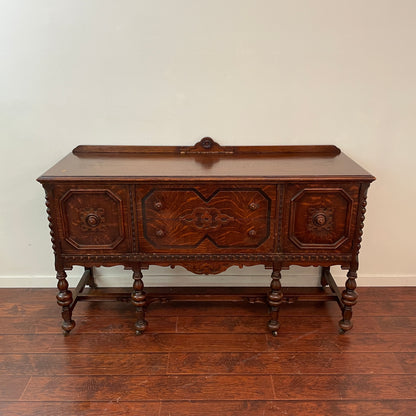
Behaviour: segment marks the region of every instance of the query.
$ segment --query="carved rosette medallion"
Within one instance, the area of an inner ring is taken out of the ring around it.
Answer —
[[[309,216],[307,225],[308,231],[318,234],[330,234],[333,230],[333,209],[328,207],[312,207],[308,209],[308,214]]]
[[[227,224],[234,221],[234,218],[223,213],[216,208],[198,207],[193,210],[191,214],[181,216],[180,221],[186,225],[190,225],[199,230],[215,230],[219,228],[223,225]]]
[[[78,224],[83,231],[105,231],[106,229],[104,210],[103,208],[85,208],[79,210],[79,220]]]

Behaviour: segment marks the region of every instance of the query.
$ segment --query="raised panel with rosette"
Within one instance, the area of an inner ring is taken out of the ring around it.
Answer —
[[[108,188],[79,188],[66,190],[59,199],[59,205],[62,220],[61,227],[63,252],[75,252],[97,250],[120,252],[131,252],[131,222],[128,216],[129,198],[128,190],[123,187],[112,186]]]
[[[144,241],[140,246],[145,250],[196,249],[216,251],[229,248],[238,249],[256,249],[261,247],[267,251],[272,251],[272,234],[271,225],[273,221],[271,217],[272,200],[264,190],[259,188],[219,188],[203,193],[202,189],[189,187],[179,188],[153,188],[145,195],[141,201],[143,232]],[[274,187],[268,190],[274,192]]]
[[[285,251],[302,250],[310,251],[323,249],[346,251],[350,250],[353,236],[353,223],[352,219],[357,207],[353,203],[358,199],[359,186],[353,185],[333,186],[335,185],[321,186],[314,185],[309,186],[289,185],[287,189],[286,204],[286,218],[285,225],[288,230],[284,234],[286,240],[284,245]]]

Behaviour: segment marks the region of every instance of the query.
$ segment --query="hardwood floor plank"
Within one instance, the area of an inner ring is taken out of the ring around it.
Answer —
[[[59,308],[56,302],[46,303],[39,303],[33,304],[27,302],[17,303],[9,300],[8,302],[0,303],[0,317],[4,318],[20,316],[20,317],[29,316],[45,317],[50,316],[59,316]],[[1,329],[1,322],[0,324],[0,331]]]
[[[321,353],[314,352],[310,353],[295,352],[286,353],[282,352],[258,353],[171,353],[169,357],[168,374],[307,374],[398,374],[405,373],[394,353],[345,353],[341,352]]]
[[[410,337],[406,334],[383,333],[379,334],[354,334],[354,330],[344,335],[312,333],[303,334],[281,333],[276,338],[268,334],[207,334],[158,334],[146,333],[140,337],[133,334],[101,333],[74,333],[65,338],[62,334],[52,335],[45,334],[33,335],[0,335],[0,351],[7,353],[57,353],[61,352],[70,353],[126,353],[134,351],[147,352],[261,352],[270,351],[295,352],[416,352],[416,337]]]
[[[384,302],[385,300],[391,298],[396,300],[394,301],[414,301],[416,298],[416,286],[411,287],[359,287],[360,297],[363,301],[380,301]],[[359,277],[356,282],[359,284]]]
[[[371,334],[355,334],[353,329],[344,335],[322,334],[316,333],[302,334],[282,333],[275,337],[269,334],[267,335],[269,351],[304,352],[354,352],[358,353],[369,352],[416,352],[416,337],[411,337],[407,334],[381,333]]]
[[[174,415],[223,416],[285,415],[321,416],[341,414],[352,415],[413,415],[416,404],[416,288],[359,288],[359,299],[353,313],[354,328],[345,335],[338,335],[338,321],[342,315],[335,302],[298,302],[282,306],[281,327],[277,337],[272,337],[265,326],[269,317],[266,305],[237,302],[175,302],[149,305],[147,316],[150,328],[141,337],[133,333],[135,314],[132,304],[124,302],[82,302],[77,304],[74,315],[77,325],[68,337],[62,336],[60,310],[56,303],[56,289],[0,289],[0,416],[103,415],[136,414],[162,416]]]
[[[79,375],[158,375],[166,374],[168,357],[168,354],[162,353],[146,353],[110,354],[63,354],[0,354],[0,375],[52,376]]]
[[[260,316],[247,317],[207,316],[182,316],[178,317],[172,316],[154,316],[150,314],[147,318],[149,325],[147,333],[237,333],[269,333],[267,326],[268,317]],[[130,333],[134,332],[135,314],[131,312],[120,316],[108,315],[104,317],[84,315],[80,316],[74,316],[76,323],[73,333]],[[416,317],[412,316],[406,317],[380,317],[354,316],[353,320],[354,326],[354,333],[407,333],[412,334],[416,332]],[[58,314],[39,319],[37,315],[26,317],[12,317],[5,319],[0,328],[2,334],[61,334],[61,319]],[[281,317],[282,325],[279,333],[300,333],[304,332],[337,333],[339,315],[332,316],[293,316]]]
[[[23,335],[0,335],[0,351],[3,353],[45,353],[49,352],[51,346],[56,339],[64,338],[62,334],[56,335],[45,335],[25,334]]]
[[[178,320],[177,333],[248,333],[269,333],[267,326],[267,317],[260,316],[254,317],[237,317],[201,316],[197,317],[193,316],[184,317],[180,316]],[[378,333],[382,332],[405,333],[414,333],[416,329],[416,317],[380,317],[354,316],[354,333]],[[281,318],[281,327],[278,333],[307,333],[314,332],[335,334],[338,330],[338,323],[340,316],[339,314],[330,316],[286,316]]]
[[[27,303],[28,299],[30,299],[32,303],[43,304],[48,302],[52,298],[56,295],[57,289],[55,288],[0,288],[0,303],[12,302],[17,304],[21,303],[22,304]]]
[[[159,416],[161,402],[122,402],[118,401],[92,402],[78,402],[74,401],[58,402],[33,402],[28,401],[24,402],[0,402],[0,414],[3,416],[84,416],[137,416]]]
[[[146,333],[140,336],[133,334],[85,334],[80,332],[66,337],[55,337],[50,347],[50,352],[83,353],[93,352],[96,353],[127,353],[133,351],[148,352],[199,351],[203,352],[218,351],[264,351],[268,349],[265,334],[220,334],[213,336],[210,334],[158,334]]]
[[[396,358],[401,365],[404,371],[409,374],[416,374],[416,354],[414,353],[397,353],[395,354]]]
[[[70,401],[75,398],[80,401],[129,401],[186,400],[216,400],[220,398],[224,400],[256,400],[267,399],[272,400],[274,396],[269,376],[192,376],[77,376],[55,377],[32,377],[23,395],[21,400],[52,401]]]
[[[416,375],[288,375],[272,375],[276,389],[276,393],[279,399],[286,400],[321,400],[324,393],[326,400],[377,400],[381,397],[385,400],[416,400]]]
[[[18,400],[24,391],[31,377],[26,376],[10,375],[0,375],[0,401],[9,400]]]
[[[190,401],[178,402],[162,402],[162,404],[160,416],[170,416],[174,415],[189,416],[212,416],[216,415],[227,416],[276,416],[280,415],[291,416],[332,416],[337,415],[360,416],[409,416],[413,414],[416,407],[416,401],[412,400],[402,401],[395,400],[375,401],[311,401],[214,401],[194,402]]]

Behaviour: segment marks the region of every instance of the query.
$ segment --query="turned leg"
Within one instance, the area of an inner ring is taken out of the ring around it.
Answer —
[[[281,278],[280,268],[274,268],[272,275],[272,281],[270,286],[270,290],[267,297],[271,312],[271,318],[268,323],[268,327],[272,333],[273,336],[277,336],[277,332],[280,326],[278,319],[279,312],[281,304],[283,300],[283,296],[281,284],[280,280]]]
[[[67,276],[64,270],[61,270],[57,272],[58,285],[57,283],[58,293],[56,297],[58,305],[62,307],[62,315],[63,321],[62,326],[65,335],[68,335],[71,330],[75,327],[75,323],[72,319],[72,312],[71,305],[73,301],[72,292],[68,289],[69,285],[66,279]]]
[[[134,281],[133,286],[133,291],[131,295],[132,302],[136,308],[137,320],[135,324],[136,334],[139,335],[143,333],[146,328],[148,324],[145,318],[146,295],[143,289],[144,285],[142,279],[143,276],[139,266],[139,268],[133,270],[133,277]]]
[[[353,325],[351,321],[352,315],[352,308],[357,302],[358,295],[355,291],[357,284],[356,286],[357,271],[350,269],[347,275],[348,278],[345,285],[345,289],[342,293],[343,315],[343,319],[339,321],[340,333],[342,334],[351,329]]]
[[[94,289],[98,287],[95,281],[93,271],[93,267],[87,268],[86,266],[85,270],[89,270],[89,275],[88,279],[86,283],[89,287]]]

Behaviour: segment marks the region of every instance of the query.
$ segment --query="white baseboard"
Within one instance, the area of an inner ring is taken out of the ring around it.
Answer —
[[[187,274],[181,274],[167,275],[151,273],[147,275],[145,271],[144,282],[146,286],[150,287],[153,286],[268,286],[270,283],[270,277],[269,273],[256,275],[250,274],[234,275],[198,276]],[[357,282],[358,286],[366,287],[399,286],[416,286],[416,275],[383,275],[365,274],[358,277]],[[52,288],[56,287],[56,280],[55,276],[0,276],[0,288]],[[282,285],[287,287],[294,286],[314,287],[319,285],[319,279],[318,270],[314,270],[311,274],[283,272]],[[128,287],[132,285],[131,272],[125,272],[118,274],[97,274],[96,279],[98,285],[102,287]],[[67,277],[71,287],[76,286],[82,273],[70,272]],[[339,286],[343,286],[346,279],[345,273],[334,273],[334,277]]]

